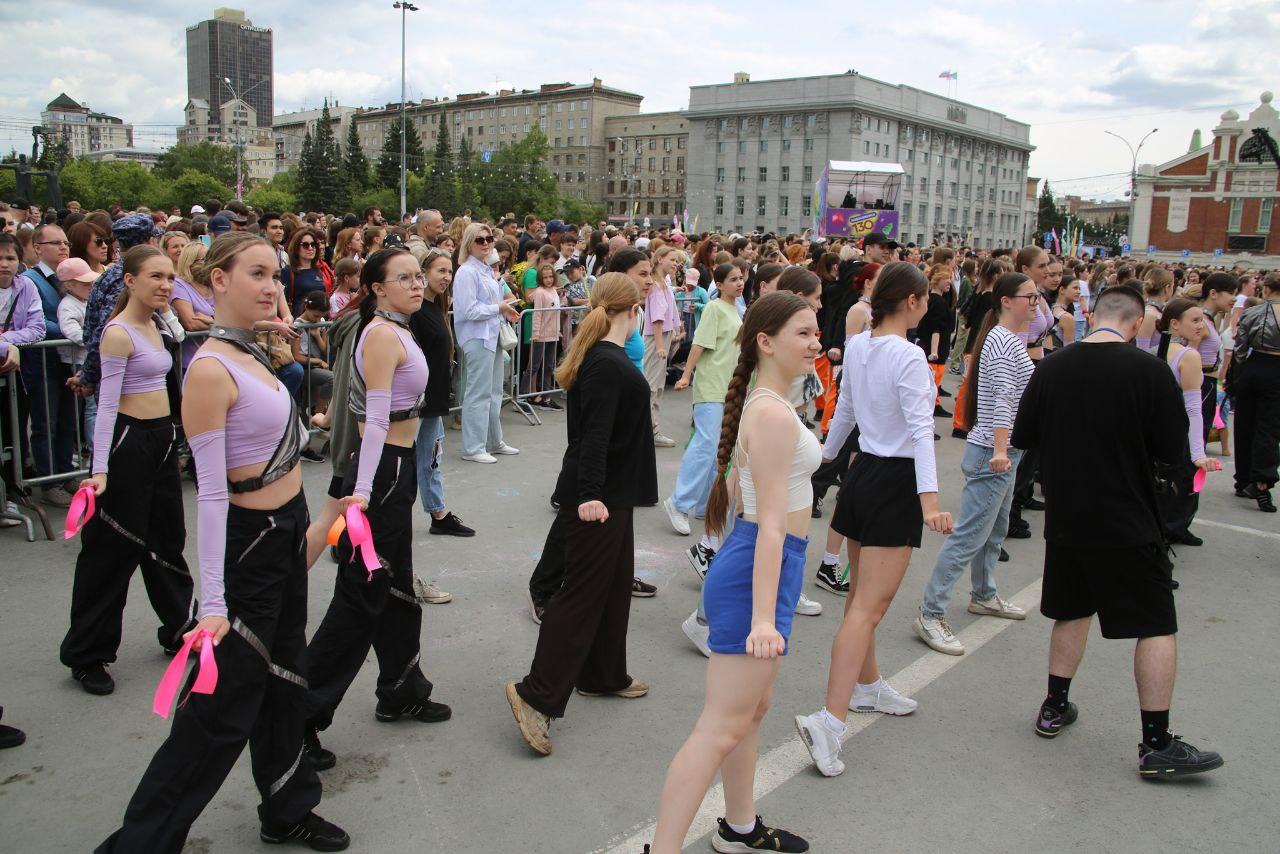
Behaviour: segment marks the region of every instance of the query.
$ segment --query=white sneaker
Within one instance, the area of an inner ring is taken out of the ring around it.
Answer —
[[[897,716],[909,715],[918,708],[918,702],[902,695],[882,678],[875,685],[865,686],[856,683],[849,706],[851,711],[861,713],[870,713],[875,712]]]
[[[450,602],[453,598],[451,594],[442,590],[433,582],[428,582],[414,575],[412,584],[415,597],[420,602],[427,604],[442,604]]]
[[[496,455],[518,455],[520,451],[504,442],[499,446],[491,451],[490,453]]]
[[[964,647],[958,640],[945,618],[937,618],[919,614],[913,624],[913,629],[916,635],[934,650],[945,654],[956,655],[963,655],[965,651]]]
[[[833,777],[842,774],[846,768],[839,757],[841,746],[840,739],[823,724],[819,713],[794,717],[797,731],[808,750],[817,768],[824,776]]]
[[[795,613],[808,616],[817,616],[821,614],[823,609],[822,604],[808,598],[802,593],[801,593],[794,609]]]
[[[716,551],[704,546],[699,542],[690,547],[686,553],[691,565],[701,580],[705,580]]]
[[[674,440],[662,434],[659,433],[654,435],[653,439],[655,447],[664,448],[670,448],[675,447],[676,444]]]
[[[688,536],[690,533],[689,516],[676,508],[672,496],[664,500],[663,505],[673,528],[679,535]]]
[[[476,454],[464,454],[461,458],[466,461],[487,464],[495,464],[498,460],[493,456],[486,452],[481,452]]]
[[[682,624],[682,629],[688,638],[705,657],[710,658],[711,652],[709,645],[709,625],[700,623],[697,618],[696,609]]]
[[[1002,599],[998,595],[987,600],[971,599],[967,609],[969,613],[980,615],[999,617],[1014,620],[1026,620],[1027,613],[1024,609]]]
[[[14,527],[23,524],[18,519],[10,518],[0,518],[0,527]],[[14,515],[21,515],[19,508],[14,502],[10,501],[5,505],[5,512]]]

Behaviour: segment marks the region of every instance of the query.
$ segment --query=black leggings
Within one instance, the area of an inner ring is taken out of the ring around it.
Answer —
[[[306,535],[309,519],[305,499],[301,493],[275,510],[251,510],[230,506],[227,525],[225,597],[232,628],[215,650],[219,681],[213,694],[190,694],[178,707],[170,734],[155,754],[126,810],[123,826],[98,848],[98,852],[155,852],[179,854],[191,826],[220,787],[248,742],[254,779],[261,797],[260,821],[295,825],[321,801],[321,786],[311,762],[301,753],[304,722],[307,595]],[[188,693],[199,668],[198,662],[185,688]]]
[[[1254,352],[1237,370],[1238,378],[1234,384],[1235,424],[1236,488],[1252,483],[1261,483],[1270,488],[1276,484],[1280,459],[1280,356]]]
[[[160,622],[156,637],[163,648],[181,644],[183,632],[194,623],[193,579],[183,556],[185,529],[180,473],[177,462],[178,429],[169,417],[143,420],[119,414],[115,427],[106,490],[97,500],[97,510],[82,531],[73,585],[70,626],[60,648],[60,661],[70,668],[85,668],[101,662],[115,662],[121,640],[123,615],[132,573],[140,567],[148,596]]]
[[[333,599],[308,648],[309,671],[308,720],[320,730],[328,727],[340,702],[359,671],[371,646],[379,663],[376,698],[408,705],[429,698],[433,687],[419,666],[422,612],[413,590],[412,551],[412,514],[417,491],[415,449],[386,445],[376,470],[367,515],[381,567],[370,576],[344,530],[337,547],[339,560]],[[352,495],[359,465],[353,460],[344,477],[343,496]]]

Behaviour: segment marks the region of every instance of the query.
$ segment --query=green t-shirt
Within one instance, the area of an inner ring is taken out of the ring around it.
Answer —
[[[527,307],[532,307],[531,295],[526,298],[526,294],[538,287],[537,278],[537,268],[531,264],[523,274],[520,285],[520,299],[528,303]],[[522,343],[529,344],[532,339],[532,314],[525,314],[522,320]]]
[[[694,404],[708,402],[722,403],[727,393],[728,385],[738,361],[740,349],[735,340],[742,323],[735,306],[718,298],[711,301],[704,309],[696,330],[693,343],[704,349],[698,361],[692,383]]]

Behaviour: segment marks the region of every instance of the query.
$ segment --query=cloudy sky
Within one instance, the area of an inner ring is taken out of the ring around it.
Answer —
[[[959,71],[958,98],[1032,124],[1031,174],[1049,178],[1063,192],[1114,197],[1126,188],[1130,152],[1105,129],[1136,140],[1157,127],[1140,160],[1156,163],[1185,152],[1193,129],[1210,130],[1229,106],[1247,114],[1263,89],[1280,89],[1274,48],[1280,43],[1280,3],[1275,0],[1080,0],[1067,4],[1011,4],[1001,0],[907,4],[904,16],[858,14],[858,4],[810,0],[799,15],[780,16],[773,0],[656,0],[646,3],[582,0],[567,4],[481,0],[447,4],[416,0],[422,11],[409,15],[408,84],[410,99],[600,77],[606,84],[643,94],[646,112],[686,107],[689,85],[729,82],[737,70],[759,79],[841,73],[852,67],[866,75],[944,93],[943,69]],[[0,28],[9,58],[0,92],[0,149],[29,147],[29,127],[58,92],[135,123],[137,145],[158,146],[171,141],[185,102],[185,26],[211,16],[214,3],[102,0],[0,0]],[[349,105],[373,105],[399,99],[399,22],[390,0],[348,0],[341,5],[295,0],[247,3],[243,4],[252,23],[275,31],[276,112],[316,106],[327,96]]]

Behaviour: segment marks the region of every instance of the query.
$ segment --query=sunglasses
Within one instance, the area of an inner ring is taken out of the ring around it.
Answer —
[[[300,242],[299,247],[303,249],[310,248],[316,248],[317,244],[313,242],[309,241]]]
[[[490,244],[494,242],[494,238],[491,236],[482,236],[484,235],[475,237],[473,242],[477,244],[484,245]]]
[[[99,237],[95,237],[93,241],[95,245],[102,246],[107,246],[107,241],[103,238]]]

